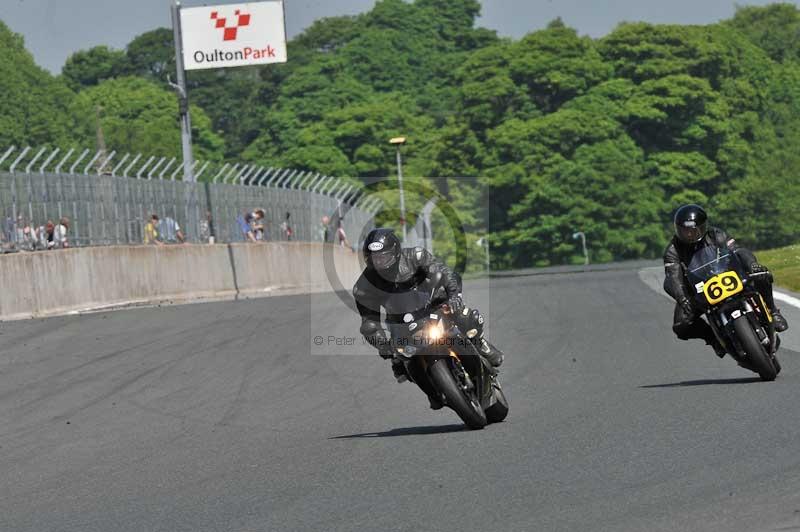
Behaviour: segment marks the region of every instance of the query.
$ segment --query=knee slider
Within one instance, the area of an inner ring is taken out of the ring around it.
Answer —
[[[682,340],[689,340],[689,335],[688,333],[692,326],[690,322],[682,321],[684,322],[678,322],[674,324],[672,328],[677,337]]]

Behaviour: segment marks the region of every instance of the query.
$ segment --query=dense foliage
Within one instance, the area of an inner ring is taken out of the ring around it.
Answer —
[[[558,20],[516,41],[474,26],[481,5],[475,0],[380,0],[368,14],[319,20],[290,43],[288,65],[189,73],[196,144],[204,158],[243,158],[269,166],[284,165],[358,179],[394,175],[394,152],[387,139],[406,135],[405,173],[410,176],[472,176],[478,181],[438,180],[429,183],[451,199],[470,234],[489,234],[496,267],[519,267],[579,261],[579,244],[571,237],[575,231],[585,231],[593,261],[659,256],[665,245],[671,212],[682,202],[694,201],[706,204],[714,220],[747,244],[763,248],[796,242],[800,223],[800,51],[800,10],[789,4],[739,8],[733,19],[705,27],[625,23],[600,40],[581,36]],[[18,37],[0,25],[0,90],[12,97],[0,101],[0,143],[92,144],[99,123],[109,146],[119,150],[178,155],[176,102],[165,79],[174,69],[171,31],[162,28],[136,38],[124,52],[101,47],[73,54],[56,80],[34,65]]]

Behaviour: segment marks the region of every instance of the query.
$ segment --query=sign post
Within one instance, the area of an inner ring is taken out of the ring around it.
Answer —
[[[184,173],[184,181],[191,182],[195,181],[193,173],[193,161],[191,131],[191,123],[188,100],[188,93],[183,59],[182,32],[180,14],[181,9],[179,1],[175,1],[172,6],[172,17],[176,57],[177,77],[177,84],[173,85],[178,93],[179,101],[179,112],[180,116]]]
[[[178,0],[173,0],[172,15],[176,54],[177,82],[174,86],[179,95],[184,163],[184,180],[194,181],[192,169],[191,129],[185,71],[194,70],[283,63],[287,62],[287,49],[283,0],[269,0],[245,3],[183,8]]]

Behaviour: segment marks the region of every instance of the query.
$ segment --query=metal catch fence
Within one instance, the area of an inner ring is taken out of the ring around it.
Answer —
[[[248,210],[264,209],[265,240],[287,240],[318,241],[335,239],[340,224],[354,246],[364,228],[371,226],[374,215],[381,207],[380,200],[367,195],[355,184],[311,172],[225,163],[195,162],[195,173],[198,179],[205,175],[206,182],[190,183],[178,179],[183,164],[173,159],[126,155],[115,161],[115,153],[43,148],[36,150],[11,148],[0,152],[0,214],[2,218],[1,238],[3,250],[38,249],[46,245],[41,237],[42,229],[50,222],[57,227],[63,218],[67,219],[67,240],[71,246],[84,246],[143,243],[144,229],[152,214],[158,215],[162,222],[170,218],[178,223],[188,242],[207,242],[212,235],[216,242],[245,241],[245,236],[237,219]],[[328,225],[322,224],[323,217],[329,217]]]

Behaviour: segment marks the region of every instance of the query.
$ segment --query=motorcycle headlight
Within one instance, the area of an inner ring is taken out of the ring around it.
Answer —
[[[444,335],[444,324],[440,319],[436,324],[432,325],[428,328],[428,337],[432,340],[437,340],[441,339]]]

